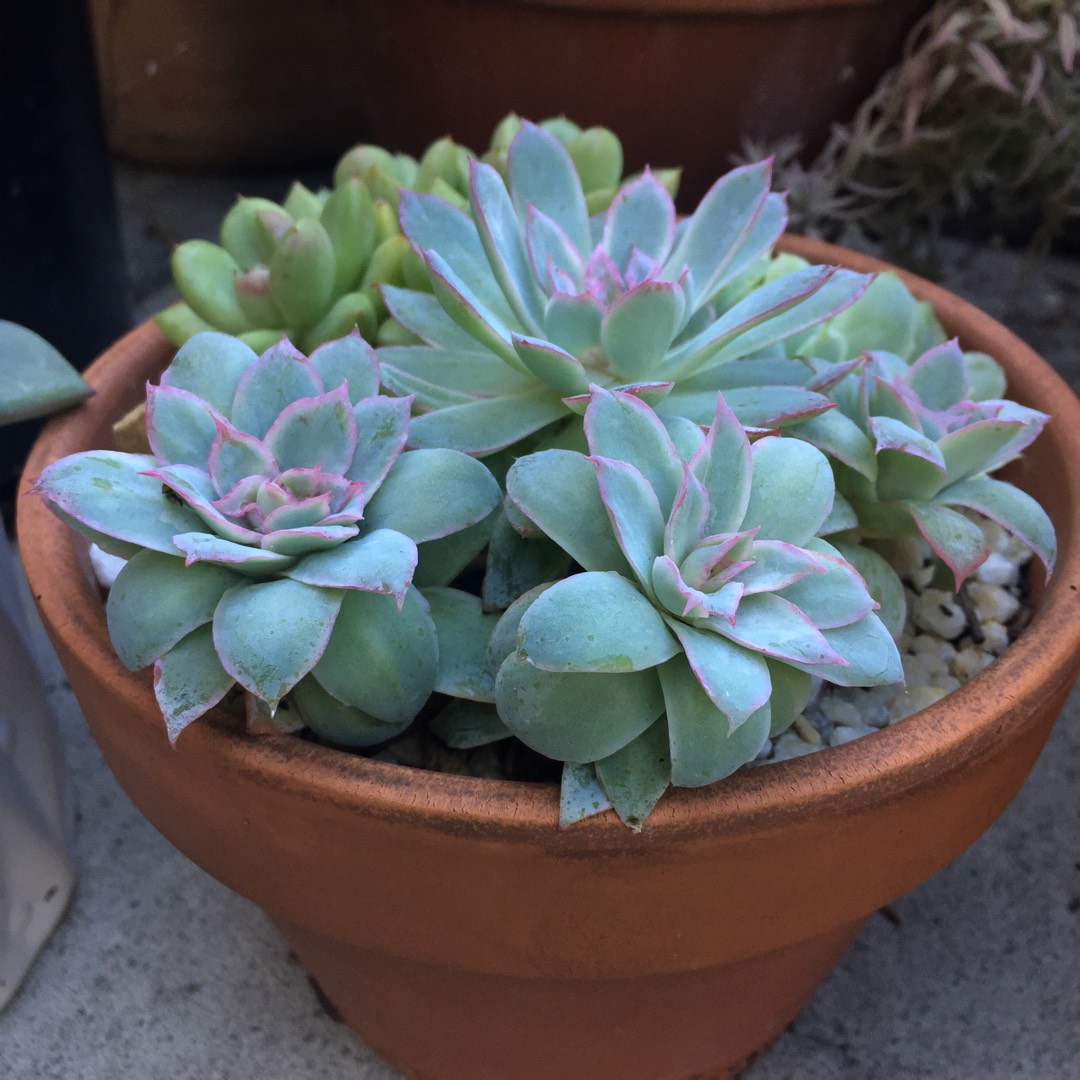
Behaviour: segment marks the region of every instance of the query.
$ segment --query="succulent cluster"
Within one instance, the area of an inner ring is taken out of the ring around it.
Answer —
[[[904,622],[904,595],[883,539],[921,534],[958,587],[987,555],[977,517],[994,519],[1053,568],[1054,529],[1034,500],[990,474],[1035,439],[1047,417],[1004,399],[1002,372],[990,357],[962,351],[895,275],[868,276],[772,253],[787,216],[764,162],[720,178],[691,217],[678,222],[667,187],[650,171],[624,181],[608,136],[558,123],[543,127],[509,118],[483,161],[444,140],[416,164],[362,147],[344,158],[328,206],[393,204],[417,289],[383,281],[377,295],[392,317],[376,351],[356,331],[304,352],[277,338],[259,354],[235,336],[203,332],[189,339],[146,399],[147,455],[92,450],[49,466],[36,489],[57,514],[126,562],[108,598],[108,625],[121,660],[134,669],[151,664],[170,738],[240,686],[251,732],[308,728],[333,745],[373,746],[397,734],[425,708],[429,729],[454,748],[510,739],[562,765],[564,825],[610,806],[637,829],[668,786],[708,785],[751,761],[799,716],[816,681],[867,687],[903,678],[895,638]],[[275,211],[243,210],[228,231],[253,246]]]
[[[350,727],[353,742],[378,741],[407,726],[434,689],[439,661],[435,630],[427,605],[412,583],[420,545],[461,531],[487,517],[499,499],[499,487],[483,465],[453,450],[402,452],[406,440],[410,401],[378,395],[378,367],[371,350],[356,334],[320,347],[308,359],[284,341],[258,357],[244,342],[208,332],[190,339],[148,395],[147,424],[151,456],[92,450],[57,461],[41,474],[35,489],[55,511],[108,551],[128,559],[113,585],[107,607],[110,634],[121,660],[133,670],[153,663],[155,691],[172,739],[239,684],[246,692],[252,726],[313,726]],[[293,708],[283,716],[277,710],[287,695]]]
[[[198,331],[215,329],[234,334],[260,352],[285,336],[307,351],[358,328],[365,339],[375,342],[388,317],[378,286],[386,284],[429,289],[426,272],[398,225],[400,191],[422,192],[463,208],[467,203],[469,168],[475,154],[446,137],[431,144],[419,160],[372,145],[357,145],[342,156],[334,171],[332,187],[313,191],[296,181],[281,204],[259,197],[241,197],[222,220],[219,243],[198,239],[179,244],[172,256],[173,278],[182,299],[157,314],[158,325],[177,347]],[[594,209],[611,200],[622,178],[622,146],[612,131],[597,127],[584,130],[563,117],[543,122],[566,147]],[[522,121],[512,114],[498,124],[484,160],[505,168],[507,148]],[[666,170],[663,176],[673,191],[678,182],[678,170]],[[401,328],[385,327],[383,336],[392,341]]]

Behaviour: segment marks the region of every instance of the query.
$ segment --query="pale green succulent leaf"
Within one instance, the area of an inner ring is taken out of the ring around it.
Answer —
[[[698,304],[711,297],[724,282],[727,270],[750,233],[768,197],[771,177],[771,162],[760,162],[733,170],[715,182],[706,194],[689,220],[674,249],[664,264],[663,275],[668,280],[676,280],[687,266],[691,270],[695,284],[695,293]]]
[[[788,662],[811,665],[838,664],[842,660],[829,645],[823,631],[819,630],[801,610],[778,594],[763,593],[742,597],[732,626],[723,619],[714,617],[705,622],[708,627],[753,651]]]
[[[401,196],[400,221],[404,234],[417,250],[428,257],[434,252],[438,253],[437,270],[477,306],[477,310],[485,312],[492,325],[501,325],[509,321],[516,325],[516,320],[494,275],[476,226],[469,216],[446,201],[435,196],[406,191]]]
[[[326,472],[338,475],[344,474],[351,465],[357,442],[357,427],[346,386],[342,385],[320,397],[295,400],[283,409],[266,433],[265,444],[282,470],[320,468]]]
[[[383,481],[404,447],[408,435],[411,398],[389,398],[377,395],[359,402],[352,408],[358,431],[357,445],[352,461],[344,473],[347,479],[368,484],[365,495],[368,500]]]
[[[728,776],[757,756],[769,736],[770,712],[768,702],[732,731],[725,715],[716,708],[685,660],[678,656],[658,669],[663,691],[669,737],[671,781],[674,786],[697,787],[707,785]]]
[[[755,266],[768,258],[773,246],[782,234],[787,224],[788,216],[786,201],[782,195],[769,193],[735,253],[711,286],[711,291],[707,292],[708,284],[700,283],[697,293],[696,303],[700,304],[707,300],[717,299],[724,289],[737,286],[740,276],[752,273]],[[765,282],[772,280],[773,276],[766,274]]]
[[[180,558],[143,549],[126,562],[110,589],[106,609],[110,638],[121,661],[131,670],[137,670],[155,661],[196,628],[212,621],[216,605],[226,590],[243,581],[242,577],[227,568],[205,564],[186,567]]]
[[[458,698],[453,700],[429,721],[428,729],[452,749],[469,750],[513,737],[511,732],[502,721],[495,707],[491,704]]]
[[[544,314],[544,332],[548,339],[555,345],[576,357],[586,356],[600,347],[601,327],[603,310],[594,298],[585,293],[574,295],[555,293],[548,301]]]
[[[874,439],[878,462],[877,492],[880,499],[931,498],[939,492],[946,482],[946,468],[944,458],[936,442],[898,420],[884,416],[871,416],[870,421],[870,434]]]
[[[683,318],[687,301],[681,287],[675,283],[645,282],[620,296],[604,315],[601,326],[601,344],[614,369],[620,377],[629,380],[653,378],[664,374],[664,360]]]
[[[576,291],[584,287],[584,269],[583,254],[559,224],[534,206],[530,206],[527,211],[525,228],[527,248],[535,280],[550,294],[556,289],[558,279],[563,275],[567,277]]]
[[[454,533],[486,518],[499,502],[500,492],[498,483],[482,463],[457,451],[448,449],[420,449],[400,455],[365,510],[365,521],[370,529],[391,529],[405,534],[418,544]]]
[[[606,214],[601,244],[616,266],[625,267],[634,252],[638,251],[654,260],[661,260],[669,254],[675,231],[675,207],[670,195],[651,173],[646,172],[642,177],[623,186],[614,197]]]
[[[845,664],[807,665],[792,661],[786,661],[792,666],[840,686],[872,686],[903,681],[903,670],[900,656],[892,635],[876,614],[870,613],[853,624],[821,632],[832,649],[846,660]]]
[[[739,645],[712,631],[693,627],[669,617],[667,623],[677,636],[685,654],[687,664],[714,706],[726,719],[729,731],[733,732],[768,702],[771,691],[769,672],[764,657]]]
[[[368,747],[384,742],[401,732],[407,723],[388,723],[354,707],[344,704],[327,691],[314,676],[308,674],[292,690],[288,700],[299,713],[304,724],[322,740],[335,745],[347,747]]]
[[[188,304],[178,301],[156,312],[152,318],[159,329],[173,347],[182,346],[187,340],[198,333],[215,331],[212,324],[198,316]]]
[[[981,528],[969,518],[941,503],[911,500],[904,504],[914,520],[920,532],[937,555],[953,573],[957,590],[970,574],[985,561],[989,554],[989,548]]]
[[[301,558],[294,566],[283,571],[287,578],[309,585],[335,589],[354,589],[391,595],[400,601],[411,584],[417,560],[417,547],[409,537],[389,529],[377,529],[327,551],[319,551]]]
[[[830,457],[841,462],[873,482],[877,477],[877,462],[874,445],[856,423],[838,409],[833,409],[801,421],[791,429],[792,434],[816,447]]]
[[[480,702],[494,703],[495,669],[490,660],[489,647],[491,636],[498,619],[498,615],[485,613],[478,597],[458,589],[441,587],[432,587],[424,590],[438,638],[438,667],[434,690],[450,696]]]
[[[213,621],[214,644],[223,665],[235,681],[274,709],[282,698],[316,665],[325,650],[344,595],[341,591],[314,587],[286,579],[242,584],[227,590],[217,604]]]
[[[535,388],[534,378],[510,367],[489,351],[480,351],[476,341],[470,340],[468,349],[461,350],[455,347],[433,346],[388,346],[378,350],[382,368],[390,367],[442,390],[452,392],[454,401],[461,403],[481,397],[498,397],[523,393]]]
[[[175,547],[184,555],[188,566],[202,561],[228,567],[246,576],[263,577],[286,570],[296,563],[296,559],[290,555],[235,542],[203,531],[176,534],[174,538]]]
[[[421,448],[446,447],[476,455],[486,455],[512,445],[567,415],[567,409],[556,391],[541,385],[528,392],[513,396],[487,398],[452,406],[415,417],[411,423],[409,436],[411,445]]]
[[[649,592],[653,562],[656,556],[663,553],[665,520],[662,509],[650,484],[634,466],[623,461],[600,457],[592,457],[600,496],[608,515],[616,540],[643,588]]]
[[[192,722],[217,705],[235,685],[235,681],[223,666],[216,651],[210,625],[203,625],[194,630],[156,661],[153,676],[155,696],[164,718],[170,743],[174,744],[182,731]]]
[[[514,334],[512,338],[514,349],[522,363],[536,378],[563,397],[587,393],[589,383],[588,376],[581,362],[565,351],[541,339]]]
[[[539,334],[543,317],[544,297],[537,285],[515,208],[501,176],[492,166],[475,161],[471,161],[469,188],[470,202],[479,237],[492,272],[507,301],[522,325],[530,335]]]
[[[218,425],[226,423],[224,417],[203,399],[187,391],[170,386],[148,386],[146,404],[146,431],[153,454],[163,464],[185,464],[205,467],[210,451],[218,432]]]
[[[1007,388],[1005,374],[1000,364],[986,353],[974,351],[964,353],[964,358],[970,397],[977,402],[1004,398]]]
[[[913,296],[896,274],[888,272],[877,275],[858,301],[831,321],[826,328],[828,337],[840,344],[835,357],[820,353],[824,358],[842,360],[870,351],[885,349],[909,361],[920,354],[925,319],[924,308]],[[936,326],[936,341],[944,340],[944,335]]]
[[[835,411],[835,404],[823,395],[799,386],[768,386],[764,387],[740,387],[724,390],[724,396],[727,404],[743,426],[749,428],[770,429],[798,423]],[[692,418],[705,417],[705,423],[712,414],[715,404],[715,391],[713,395],[703,394],[700,404],[687,402],[686,415]],[[672,396],[680,404],[676,391]]]
[[[707,359],[709,366],[725,364],[740,358],[754,355],[805,331],[842,311],[863,293],[871,279],[870,275],[859,274],[849,270],[828,268],[833,271],[826,275],[820,285],[807,295],[787,304],[775,315],[759,320],[752,326],[734,337],[719,350],[711,353]],[[761,293],[788,282],[785,277],[755,291],[747,300],[752,301]],[[797,271],[788,277],[800,279],[804,271]]]
[[[775,737],[787,730],[808,704],[813,685],[812,676],[782,662],[766,658],[772,688],[769,701],[770,723],[769,737]]]
[[[564,829],[585,819],[611,809],[611,803],[597,778],[594,765],[590,763],[581,764],[568,762],[563,765],[560,794],[560,828]]]
[[[778,595],[794,604],[820,629],[829,629],[855,622],[875,608],[876,603],[860,574],[827,543],[818,539],[807,540],[807,548],[817,553],[820,565],[825,566],[825,572],[807,574],[779,591]]]
[[[49,506],[62,512],[78,528],[84,524],[93,534],[102,534],[120,541],[172,555],[179,554],[179,549],[173,541],[174,535],[204,528],[203,519],[187,506],[176,503],[163,494],[161,481],[143,474],[156,466],[152,456],[98,450],[78,453],[61,459],[44,469],[33,488]]]
[[[585,763],[608,757],[638,736],[658,718],[665,707],[655,669],[611,673],[549,672],[538,668],[512,653],[501,665],[496,682],[496,704],[507,727],[529,747],[555,760]]]
[[[545,671],[568,672],[614,672],[637,671],[656,666],[673,656],[679,647],[657,610],[627,579],[613,573],[583,572],[558,582],[539,596],[523,615],[518,630],[519,656]]]
[[[709,497],[709,514],[705,526],[708,535],[734,532],[742,528],[750,498],[753,475],[751,446],[742,426],[728,407],[722,395],[718,394],[715,401],[711,425],[703,443],[689,462],[694,474],[704,485]]]
[[[670,511],[683,480],[683,463],[664,425],[650,408],[632,395],[594,387],[585,416],[584,429],[592,455],[627,463],[635,467],[655,493],[662,514],[665,518]]]
[[[544,591],[552,586],[555,582],[547,582],[534,586],[515,600],[501,615],[492,633],[489,645],[489,658],[493,667],[497,670],[508,656],[518,651],[518,631],[521,620],[528,608]]]
[[[943,411],[969,397],[966,363],[957,341],[953,339],[935,347],[922,354],[911,365],[904,380],[917,395],[925,407],[932,410]]]
[[[321,395],[325,389],[321,377],[314,367],[286,339],[253,361],[239,379],[230,407],[222,411],[237,429],[258,439],[262,439],[285,408],[298,399]]]
[[[570,556],[545,535],[526,539],[514,529],[504,514],[499,514],[492,532],[482,588],[483,604],[490,610],[504,610],[517,598],[537,585],[564,577],[570,565]]]
[[[591,249],[587,209],[580,179],[569,155],[556,138],[526,121],[509,147],[507,166],[510,192],[521,223],[526,224],[528,208],[530,204],[559,224],[579,253]]]
[[[488,543],[496,520],[501,516],[500,510],[497,506],[486,518],[464,529],[440,538],[423,543],[418,550],[418,562],[413,577],[414,584],[423,589],[432,585],[448,585],[478,557]]]
[[[710,510],[707,490],[704,485],[692,472],[689,463],[684,463],[684,477],[665,527],[664,552],[674,561],[681,564],[691,551],[706,536],[706,526]]]
[[[935,501],[943,505],[970,509],[996,522],[1019,539],[1041,559],[1048,571],[1053,571],[1056,555],[1056,542],[1053,524],[1045,511],[1030,495],[1010,484],[980,475],[951,485],[941,492]]]
[[[92,392],[77,372],[51,344],[38,334],[14,322],[0,320],[0,424],[39,417],[80,402]]]
[[[213,326],[232,334],[255,328],[239,303],[234,286],[234,278],[243,271],[234,258],[223,248],[209,241],[197,239],[184,242],[175,248],[171,260],[172,275],[182,298],[198,316]]]
[[[1045,414],[1016,406],[994,419],[981,420],[944,435],[936,442],[944,460],[949,484],[954,483],[980,473],[992,472],[1012,458],[1037,437],[1046,419]]]
[[[353,406],[379,392],[379,367],[375,350],[354,331],[338,339],[320,344],[309,356],[309,362],[319,375],[326,391],[333,391],[343,384],[347,386],[349,400]]]
[[[344,594],[334,631],[313,673],[322,686],[339,701],[362,710],[387,724],[403,727],[415,717],[433,690],[438,669],[438,645],[434,623],[425,608],[417,590],[409,589],[400,608],[391,596],[352,590]]]
[[[879,605],[877,615],[897,640],[903,630],[907,606],[902,583],[897,573],[885,558],[866,545],[837,540],[834,544],[836,550],[862,577],[870,594]]]
[[[243,270],[249,270],[264,262],[263,232],[258,223],[257,215],[264,211],[280,214],[285,214],[284,208],[268,199],[257,197],[240,197],[223,218],[220,229],[220,242]]]
[[[628,575],[632,571],[613,534],[610,520],[600,496],[594,466],[582,455],[569,450],[553,449],[535,453],[517,460],[507,474],[506,487],[508,496],[521,512],[587,571],[614,570]]]
[[[475,338],[460,326],[446,313],[436,297],[431,293],[411,290],[385,284],[380,289],[383,300],[392,316],[403,326],[429,345],[443,348],[452,352],[476,352],[479,347]]]
[[[515,369],[523,370],[512,347],[508,325],[521,330],[515,319],[502,320],[489,309],[435,250],[424,253],[434,294],[450,318],[482,345],[493,352]]]
[[[745,527],[759,527],[758,538],[779,540],[801,546],[814,535],[827,518],[832,507],[835,491],[832,471],[825,456],[810,444],[794,438],[767,437],[756,442],[751,449],[753,479],[744,519]]]
[[[281,238],[269,263],[270,277],[269,286],[272,299],[285,318],[288,326],[303,329],[315,323],[330,305],[333,295],[336,267],[334,248],[327,231],[316,218],[306,217],[299,220]]]
[[[331,240],[335,257],[334,294],[341,295],[355,288],[375,248],[375,213],[373,199],[367,187],[357,178],[351,177],[332,191],[321,209],[319,220]]]
[[[257,354],[248,346],[233,336],[217,332],[198,333],[183,344],[162,376],[160,385],[185,390],[203,399],[225,416],[230,418],[234,397],[242,378],[257,359]]]
[[[833,505],[829,514],[818,530],[818,536],[828,536],[856,528],[859,524],[859,517],[848,499],[837,491],[834,497]]]
[[[634,831],[640,831],[642,824],[671,783],[671,767],[668,730],[666,722],[662,716],[640,735],[614,754],[595,763],[597,778],[620,819]]]

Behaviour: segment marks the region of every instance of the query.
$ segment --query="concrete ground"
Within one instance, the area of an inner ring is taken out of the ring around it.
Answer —
[[[106,770],[56,666],[47,675],[60,716],[79,807],[80,884],[70,912],[8,1012],[0,1017],[0,1079],[21,1080],[394,1080],[398,1075],[324,1010],[310,981],[261,913],[186,861],[141,818]],[[952,866],[875,917],[786,1035],[746,1074],[747,1080],[1074,1080],[1080,1079],[1080,689],[1070,701],[1028,783],[998,822]],[[1080,261],[1052,260],[1034,269],[1011,251],[951,247],[940,279],[1024,335],[1079,387]],[[168,281],[167,252],[171,241],[212,233],[236,190],[281,196],[282,179],[189,178],[125,171],[120,178],[124,231],[136,298],[144,313],[161,304]]]

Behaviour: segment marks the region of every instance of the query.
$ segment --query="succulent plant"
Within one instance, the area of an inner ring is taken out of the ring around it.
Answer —
[[[172,273],[182,300],[158,313],[157,322],[172,344],[179,346],[197,331],[216,329],[235,334],[260,352],[286,335],[307,352],[356,328],[373,343],[388,316],[377,287],[383,284],[428,289],[426,272],[400,231],[397,215],[401,188],[431,194],[460,207],[467,206],[469,163],[474,154],[448,137],[433,141],[419,160],[372,145],[357,145],[344,154],[335,166],[332,189],[311,190],[296,181],[281,205],[265,198],[240,197],[221,223],[219,244],[197,238],[178,245],[172,256]],[[593,206],[600,207],[609,202],[622,179],[622,146],[613,132],[603,128],[582,129],[563,117],[543,122],[566,143]],[[499,123],[485,158],[499,165],[506,161],[505,142],[522,121],[512,114]],[[665,170],[664,178],[674,192],[678,170]],[[389,341],[401,336],[399,326],[386,328]]]
[[[92,450],[63,459],[44,470],[34,489],[58,515],[110,552],[128,559],[108,597],[109,632],[121,661],[134,670],[153,663],[155,690],[171,740],[239,684],[246,692],[249,720],[254,729],[307,725],[352,743],[377,742],[404,728],[428,698],[437,680],[438,647],[427,603],[412,583],[420,546],[466,529],[488,516],[500,498],[498,484],[482,464],[452,450],[404,452],[411,402],[378,396],[378,368],[373,352],[355,333],[304,356],[284,340],[260,356],[227,334],[203,333],[187,342],[146,397],[151,456]]]
[[[654,410],[633,395],[592,386],[585,415],[589,455],[562,449],[544,450],[518,459],[507,474],[507,491],[526,529],[540,530],[567,551],[583,571],[533,589],[507,610],[492,637],[493,661],[499,665],[494,693],[499,715],[510,731],[545,756],[594,770],[619,815],[630,824],[639,823],[668,785],[697,786],[712,783],[754,758],[770,735],[788,728],[807,700],[813,675],[844,685],[872,685],[902,678],[899,654],[860,575],[817,532],[832,511],[833,475],[824,456],[804,441],[768,436],[753,443],[719,395],[713,422],[695,446],[676,447]],[[571,784],[581,785],[581,769],[571,770]]]
[[[992,359],[980,353],[964,354],[955,339],[933,347],[911,363],[884,351],[866,353],[852,373],[827,391],[840,407],[827,429],[816,419],[791,431],[821,447],[833,460],[844,509],[833,517],[833,531],[844,537],[890,537],[919,531],[952,574],[956,589],[990,554],[983,533],[970,514],[989,517],[1018,538],[1052,570],[1055,556],[1054,528],[1045,512],[1027,493],[988,475],[1021,453],[1038,436],[1049,417],[1001,397],[1005,380]]]
[[[590,219],[586,197],[571,158],[558,139],[533,124],[523,123],[507,151],[508,185],[491,165],[471,162],[469,216],[436,197],[403,192],[400,213],[403,231],[425,260],[435,296],[384,286],[382,295],[393,316],[424,344],[389,347],[381,354],[384,381],[394,392],[414,394],[420,411],[409,436],[416,446],[448,445],[476,454],[493,453],[585,408],[589,383],[636,392],[666,414],[708,424],[715,402],[717,368],[803,332],[855,301],[870,278],[838,268],[805,266],[763,285],[722,311],[712,301],[768,255],[785,224],[784,199],[771,193],[768,162],[734,171],[716,183],[691,217],[679,224],[668,190],[649,172],[622,187],[603,216]],[[784,418],[830,407],[822,396],[805,392],[777,407]]]

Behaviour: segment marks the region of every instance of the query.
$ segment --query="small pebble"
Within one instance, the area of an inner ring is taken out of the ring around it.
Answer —
[[[994,660],[994,656],[983,652],[977,645],[971,644],[959,650],[953,661],[952,670],[954,676],[962,681],[968,681],[980,672]]]
[[[1016,585],[1019,579],[1019,567],[999,552],[993,550],[982,565],[975,571],[974,576],[976,581],[987,585],[1012,586]]]
[[[770,760],[775,761],[785,760],[800,757],[823,748],[820,744],[812,744],[805,741],[794,731],[789,730],[775,740],[773,744],[773,753]]]
[[[866,725],[853,725],[851,726],[839,726],[835,728],[829,740],[829,746],[838,746],[855,740],[868,734],[872,734],[877,729]]]
[[[947,640],[951,640],[959,636],[967,626],[965,615],[950,593],[937,588],[926,588],[918,597],[913,608],[913,617],[916,627],[933,633]]]
[[[912,685],[906,692],[898,695],[889,719],[889,723],[895,723],[931,705],[945,697],[948,691],[942,687],[934,685]]]
[[[973,582],[967,589],[981,620],[994,620],[1001,623],[1007,623],[1017,612],[1021,605],[1020,600],[1003,586]]]
[[[91,544],[89,551],[91,563],[95,576],[101,586],[107,589],[112,587],[120,571],[126,564],[126,560],[105,551],[96,544]]]

